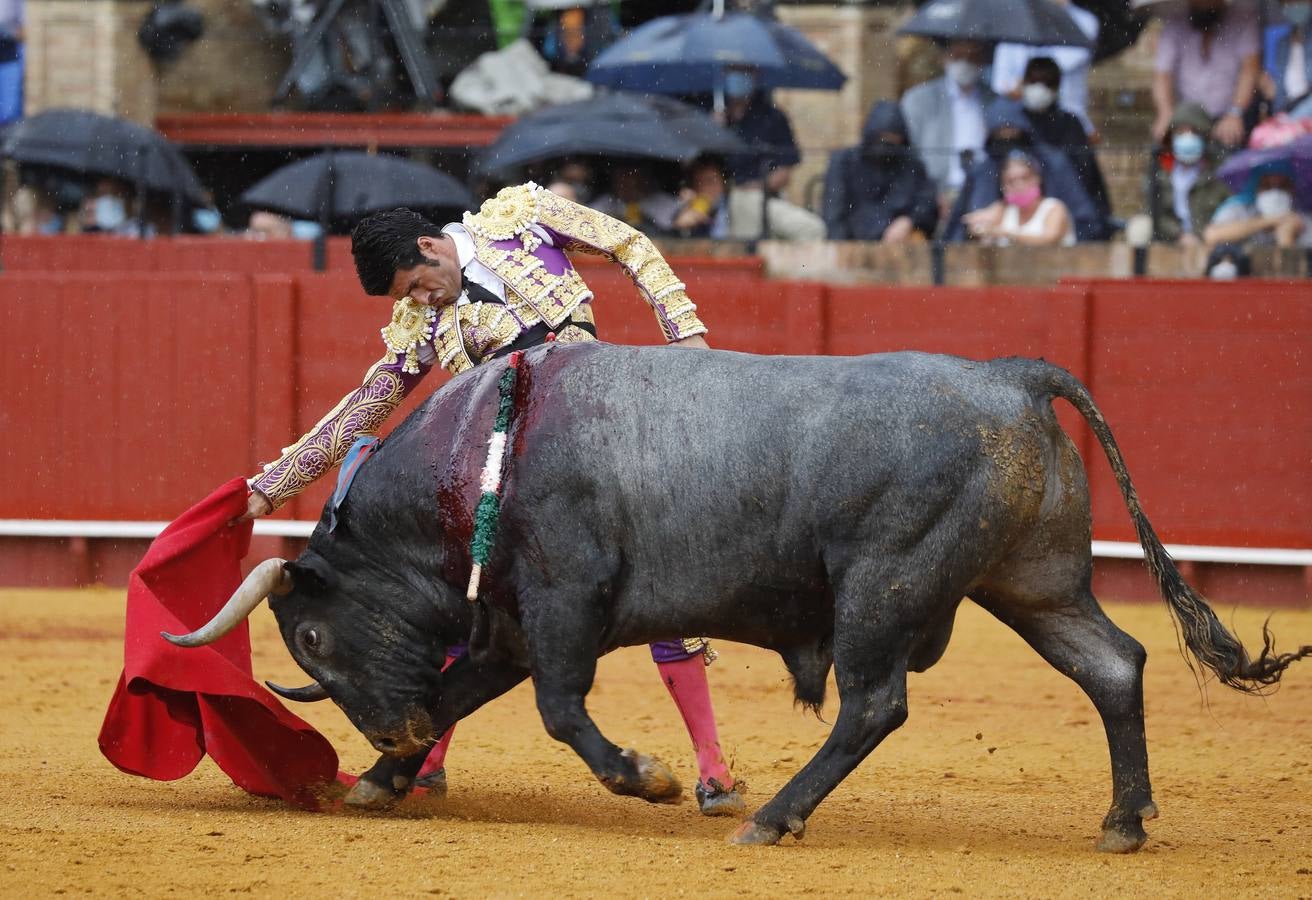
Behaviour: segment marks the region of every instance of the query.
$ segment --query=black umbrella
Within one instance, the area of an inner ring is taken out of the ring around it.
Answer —
[[[1063,8],[1050,0],[928,0],[898,31],[903,33],[948,40],[969,40],[983,42],[1008,42],[1040,46],[1060,45],[1093,48],[1094,44],[1079,28]]]
[[[55,109],[43,112],[14,124],[5,135],[0,155],[25,165],[50,167],[77,175],[112,177],[147,190],[181,197],[196,205],[206,205],[205,191],[190,165],[178,149],[159,133],[126,120],[108,117],[82,110]]]
[[[580,155],[653,159],[684,162],[706,153],[719,155],[749,153],[750,147],[702,111],[667,97],[615,93],[599,96],[589,100],[554,106],[529,114],[509,126],[485,152],[479,164],[483,172],[491,174],[550,159]]]
[[[420,210],[465,210],[474,207],[474,199],[463,184],[451,176],[425,165],[388,155],[373,155],[356,151],[329,152],[319,154],[278,169],[242,194],[240,200],[246,206],[325,223],[358,219],[370,213],[400,207],[408,207]]]

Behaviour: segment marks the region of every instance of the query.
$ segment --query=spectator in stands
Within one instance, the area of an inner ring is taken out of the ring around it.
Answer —
[[[1042,47],[1003,42],[995,47],[991,72],[992,88],[996,93],[1023,100],[1022,91],[1030,82],[1029,65],[1037,58],[1049,59],[1057,69],[1054,90],[1058,92],[1055,98],[1057,106],[1076,117],[1086,135],[1093,136],[1096,130],[1088,116],[1088,77],[1093,61],[1093,51],[1083,47],[1063,46]],[[1077,27],[1092,41],[1097,39],[1100,29],[1098,16],[1065,0],[1055,0],[1068,14]]]
[[[964,223],[971,236],[987,244],[1003,246],[1013,244],[1027,246],[1072,246],[1077,238],[1069,211],[1061,201],[1044,195],[1040,167],[1036,159],[1023,151],[1013,149],[1007,157],[1002,170],[1003,199],[964,216]]]
[[[1233,244],[1219,244],[1209,254],[1206,266],[1206,273],[1210,279],[1226,281],[1252,276],[1252,266],[1250,258],[1241,247]]]
[[[994,97],[992,90],[982,81],[983,67],[988,62],[986,46],[977,42],[957,40],[947,46],[944,76],[916,85],[904,94],[900,103],[912,146],[919,155],[939,194],[941,211],[948,208],[965,181],[965,174],[983,151],[986,135],[983,111]]]
[[[778,198],[791,180],[793,169],[800,161],[800,154],[788,119],[756,85],[755,73],[748,71],[732,70],[726,74],[724,88],[725,97],[724,122],[753,150],[751,154],[730,156],[725,162],[732,186],[729,198],[730,236],[739,239],[755,239],[763,234],[762,211],[768,195],[768,237],[802,240],[819,240],[824,238],[824,221],[811,211]]]
[[[1245,189],[1221,203],[1203,233],[1207,245],[1238,244],[1247,250],[1257,246],[1312,248],[1312,217],[1295,209],[1293,166],[1287,161],[1279,161],[1255,168],[1250,174]]]
[[[953,207],[943,235],[947,241],[962,241],[970,237],[963,218],[968,213],[986,208],[1002,198],[1002,168],[1012,151],[1019,150],[1034,158],[1040,167],[1046,194],[1063,202],[1074,224],[1076,239],[1083,241],[1099,241],[1107,238],[1107,222],[1085,190],[1078,174],[1068,158],[1053,147],[1035,140],[1030,122],[1020,104],[1007,98],[996,98],[986,110],[987,136],[984,156],[968,173],[961,193]]]
[[[620,220],[647,234],[665,234],[672,230],[674,217],[680,201],[674,196],[656,189],[652,182],[649,171],[636,165],[619,165],[612,170],[610,190],[592,201],[591,207],[607,215]]]
[[[139,224],[136,218],[136,205],[129,185],[116,179],[102,178],[96,182],[83,200],[78,219],[81,232],[92,234],[109,234],[123,236],[140,236]],[[148,234],[154,229],[148,229]]]
[[[555,72],[582,78],[593,59],[616,39],[620,31],[619,22],[614,9],[608,2],[592,5],[553,9],[545,20],[536,19],[530,29],[530,40]]]
[[[284,216],[264,210],[256,210],[251,213],[249,218],[245,236],[251,239],[260,240],[287,240],[292,238],[292,220]]]
[[[686,178],[686,186],[679,195],[679,204],[674,216],[672,226],[675,233],[683,237],[699,237],[722,239],[729,237],[729,214],[727,198],[726,175],[720,162],[712,157],[701,157],[690,165]]]
[[[1267,27],[1264,37],[1264,70],[1261,81],[1262,92],[1270,103],[1273,112],[1288,112],[1312,93],[1312,29],[1309,20],[1312,15],[1312,0],[1287,0],[1282,7],[1283,19]]]
[[[883,99],[873,106],[864,124],[861,144],[837,151],[831,157],[825,180],[823,214],[829,239],[875,241],[891,244],[901,243],[918,233],[926,237],[933,235],[938,216],[936,192],[923,165],[908,145],[906,125],[897,103]]]
[[[22,184],[14,193],[4,212],[4,231],[24,235],[45,235],[50,236],[62,234],[65,229],[65,217],[60,211],[54,194],[40,184]]]
[[[1215,174],[1216,150],[1209,137],[1212,132],[1212,121],[1201,107],[1195,104],[1185,104],[1176,109],[1165,136],[1166,150],[1153,162],[1148,185],[1148,204],[1153,223],[1153,240],[1191,245],[1200,244],[1202,231],[1212,219],[1217,209],[1230,195],[1230,191]]]
[[[1248,0],[1227,4],[1226,0],[1188,0],[1187,11],[1166,20],[1159,38],[1152,91],[1156,114],[1153,129],[1154,138],[1162,141],[1178,105],[1196,102],[1214,121],[1212,135],[1221,145],[1238,146],[1245,138],[1244,114],[1254,96],[1260,70],[1258,24],[1255,10]]]
[[[1077,173],[1086,192],[1104,219],[1110,219],[1111,211],[1108,190],[1084,126],[1075,115],[1060,106],[1058,98],[1063,80],[1063,74],[1056,61],[1049,57],[1037,56],[1030,59],[1025,68],[1021,88],[1021,102],[1036,139],[1056,149],[1066,156]]]
[[[561,162],[555,169],[549,181],[564,182],[572,186],[574,195],[571,199],[579,203],[586,205],[595,193],[595,174],[591,165],[582,158],[570,158]]]
[[[548,190],[557,195],[573,202],[579,202],[578,193],[574,185],[570,182],[559,180],[549,182],[546,186]]]

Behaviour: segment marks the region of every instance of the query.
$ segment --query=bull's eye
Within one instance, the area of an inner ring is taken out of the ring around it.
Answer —
[[[305,652],[324,657],[329,651],[328,645],[330,642],[327,634],[320,626],[304,624],[297,630],[297,639],[300,646]]]

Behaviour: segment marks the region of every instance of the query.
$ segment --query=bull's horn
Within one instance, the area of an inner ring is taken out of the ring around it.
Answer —
[[[303,687],[295,688],[284,687],[270,681],[265,681],[267,687],[283,698],[299,702],[315,702],[325,700],[329,696],[325,688],[316,681]]]
[[[292,583],[291,575],[284,570],[284,559],[271,558],[256,566],[220,611],[206,625],[189,634],[176,635],[161,631],[162,637],[176,645],[189,648],[207,645],[227,634],[243,621],[265,597],[271,594],[281,595],[290,590]]]

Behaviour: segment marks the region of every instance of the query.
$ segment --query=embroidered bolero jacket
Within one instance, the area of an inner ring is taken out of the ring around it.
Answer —
[[[592,340],[592,294],[569,260],[568,251],[603,255],[621,266],[654,312],[668,342],[707,332],[685,288],[649,238],[626,224],[529,183],[505,189],[483,204],[478,213],[466,213],[462,223],[475,246],[475,258],[506,283],[506,303],[472,302],[465,296],[439,310],[404,298],[395,304],[391,322],[381,330],[387,354],[367,372],[362,384],[251,481],[251,487],[262,492],[276,509],[339,463],[357,437],[374,433],[435,363],[455,374],[468,370],[513,343],[529,329],[545,323],[563,341]]]

